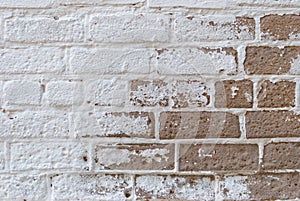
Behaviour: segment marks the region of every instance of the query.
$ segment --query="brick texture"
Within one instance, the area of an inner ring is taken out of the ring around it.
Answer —
[[[0,201],[96,201],[198,201],[299,200],[300,140],[300,42],[300,0],[91,0],[0,0]]]

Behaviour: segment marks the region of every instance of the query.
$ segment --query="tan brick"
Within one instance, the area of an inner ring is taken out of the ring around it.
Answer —
[[[211,201],[215,200],[214,186],[215,184],[214,178],[210,176],[174,176],[148,175],[143,176],[136,176],[136,187],[135,189],[137,200],[151,200],[156,201],[161,200],[169,201],[173,200],[180,201],[196,200],[207,201]]]
[[[295,47],[287,46],[283,48],[273,47],[268,47],[263,46],[259,47],[246,47],[246,58],[244,63],[245,71],[248,75],[259,74],[287,74],[291,73],[292,74],[298,74],[300,73],[298,68],[299,64],[298,58],[300,54],[300,47]]]
[[[249,144],[204,144],[199,144],[193,145],[189,144],[180,145],[180,150],[179,157],[180,155],[179,164],[179,169],[183,171],[224,171],[247,170],[258,170],[258,163],[259,159],[258,146]]]
[[[218,15],[219,16],[181,16],[176,18],[174,23],[175,36],[178,41],[196,41],[209,40],[213,41],[222,40],[233,40],[237,39],[242,40],[249,40],[254,39],[255,22],[253,18],[242,17],[238,17],[231,15],[226,16],[222,16]]]
[[[295,105],[295,92],[296,82],[286,81],[285,80],[276,82],[272,82],[268,80],[266,80],[261,83],[260,84],[260,88],[258,96],[258,106],[261,107],[275,108],[280,107],[294,107]]]
[[[172,86],[172,90],[171,97],[172,102],[171,104],[173,108],[183,108],[193,106],[200,107],[204,107],[209,105],[211,96],[211,91],[209,87],[203,82],[196,80],[180,80],[175,82]]]
[[[121,145],[98,145],[95,150],[95,161],[96,169],[103,169],[126,170],[165,170],[165,169],[169,170],[174,169],[174,145],[172,144],[123,144]]]
[[[222,199],[227,201],[250,200],[289,200],[294,199],[300,197],[300,193],[299,189],[300,183],[300,173],[284,173],[282,174],[260,174],[245,176],[228,176],[224,178],[220,181],[220,191]]]
[[[261,34],[263,39],[280,40],[292,40],[294,39],[299,40],[300,38],[300,15],[289,14],[281,15],[283,16],[271,14],[273,15],[268,15],[261,18],[260,23],[261,21]]]
[[[130,113],[122,112],[108,112],[97,111],[93,112],[82,112],[74,113],[74,117],[75,131],[76,135],[80,137],[130,137],[153,138],[154,136],[154,124],[155,126],[154,114],[149,112],[128,112]]]
[[[248,80],[226,80],[224,81],[220,81],[215,84],[215,88],[216,92],[215,97],[215,107],[222,108],[220,107],[237,108],[251,108],[253,104],[253,85],[252,81]]]
[[[248,138],[264,138],[285,137],[300,137],[300,115],[295,114],[293,111],[248,111],[246,114],[246,133]]]
[[[225,138],[227,137],[232,138],[239,137],[241,133],[239,126],[239,121],[238,116],[230,113],[218,112],[162,112],[159,119],[160,123],[160,139],[174,139],[176,138],[181,139],[188,138],[186,139],[199,138]]]
[[[292,143],[275,143],[267,144],[264,149],[263,166],[264,169],[272,169],[270,170],[279,169],[300,169],[300,143],[294,143],[290,142]]]
[[[142,80],[132,80],[130,84],[131,86],[130,100],[133,105],[144,106],[153,106],[157,105],[164,106],[168,106],[169,102],[167,83],[161,80],[146,81]]]

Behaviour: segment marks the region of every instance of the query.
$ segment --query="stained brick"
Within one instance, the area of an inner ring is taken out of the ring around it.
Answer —
[[[240,136],[241,132],[239,126],[239,120],[238,116],[230,113],[220,112],[162,112],[159,119],[160,123],[160,139],[178,139],[207,138],[224,138],[226,137],[231,138],[235,138]]]
[[[189,144],[180,145],[180,150],[179,157],[180,155],[179,164],[179,169],[182,171],[225,171],[248,170],[258,170],[258,146],[249,144],[203,144],[193,145]]]

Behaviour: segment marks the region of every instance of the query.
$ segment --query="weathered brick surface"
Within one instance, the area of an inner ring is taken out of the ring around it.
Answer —
[[[300,133],[300,117],[292,111],[250,111],[246,113],[246,133],[248,138],[264,138],[285,137],[299,137]]]
[[[141,13],[139,14],[124,14],[102,15],[93,15],[90,20],[89,25],[91,38],[93,41],[108,42],[163,42],[168,41],[169,37],[170,27],[170,20],[167,15],[157,14],[149,14]]]
[[[224,107],[231,108],[251,108],[253,104],[253,82],[250,80],[224,80],[226,81],[222,81],[216,82],[215,87],[216,92],[215,95],[215,106],[219,108],[226,108]]]
[[[43,110],[45,111],[29,111],[9,113],[0,112],[0,122],[1,120],[0,129],[0,137],[3,138],[55,138],[70,137],[69,128],[69,121],[67,112],[57,111],[49,111]]]
[[[138,200],[152,199],[157,200],[159,199],[164,200],[197,200],[202,199],[200,200],[207,201],[214,200],[215,193],[214,192],[214,178],[207,176],[172,176],[149,175],[145,176],[137,176],[136,181],[136,186],[135,190]]]
[[[162,112],[159,119],[160,123],[160,139],[178,139],[209,138],[235,138],[240,136],[241,132],[240,130],[238,116],[230,113],[220,112]]]
[[[97,48],[71,48],[71,71],[77,74],[86,73],[114,74],[118,74],[127,72],[134,73],[149,73],[152,65],[152,58],[155,54],[154,50],[150,49],[119,49],[115,48],[111,49]]]
[[[180,156],[179,163],[179,169],[183,171],[222,171],[245,170],[258,170],[258,145],[234,144],[221,144],[201,144],[193,145],[189,144],[180,145],[180,149],[179,156]]]
[[[64,56],[64,52],[62,48],[44,48],[38,47],[40,48],[13,49],[1,49],[0,52],[1,56],[0,59],[0,66],[1,64],[0,73],[3,74],[5,73],[10,74],[14,73],[17,74],[24,73],[24,74],[28,73],[32,74],[45,73],[61,73],[65,68]]]
[[[278,40],[299,40],[300,38],[300,16],[298,15],[291,14],[277,15],[272,14],[263,17],[260,19],[261,23],[261,35],[263,39]]]
[[[70,201],[80,200],[95,201],[148,201],[244,200],[300,200],[299,188],[300,86],[300,29],[299,0],[102,0],[0,0],[0,201]]]
[[[279,169],[299,169],[300,167],[300,157],[299,153],[300,149],[300,143],[295,143],[289,142],[291,143],[275,143],[267,144],[264,149],[263,166],[264,169],[272,169],[270,170]]]
[[[244,6],[251,6],[255,5],[259,6],[264,5],[271,6],[269,5],[276,6],[294,6],[292,5],[298,6],[300,5],[299,1],[295,0],[286,1],[284,0],[263,0],[259,1],[251,0],[225,0],[227,1],[212,0],[206,1],[188,0],[183,1],[179,0],[149,0],[149,3],[150,7],[178,7],[199,8],[226,8]]]
[[[300,177],[299,173],[285,173],[283,174],[259,174],[247,176],[228,176],[223,179],[220,183],[220,191],[224,200],[231,200],[229,201],[238,200],[285,200],[299,198],[300,194],[299,187]]]
[[[272,82],[268,80],[267,80],[260,82],[260,88],[258,96],[258,106],[261,107],[275,108],[280,107],[291,107],[295,106],[295,91],[296,83],[291,81],[284,80],[282,81]]]
[[[90,201],[91,200],[113,200],[113,201],[130,199],[132,196],[133,181],[130,176],[124,175],[114,175],[92,174],[62,174],[58,175],[51,176],[51,180],[53,195],[54,200],[78,200],[82,199]]]
[[[300,52],[300,47],[294,47],[289,46],[282,48],[261,46],[257,47],[251,46],[246,48],[246,58],[244,64],[245,68],[245,72],[250,75],[257,74],[261,75],[266,74],[273,74],[277,75],[286,74],[299,74],[298,62],[299,63],[298,59]]]
[[[3,175],[0,175],[0,196],[2,200],[42,200],[47,199],[47,192],[48,194],[47,184],[46,180],[47,180],[46,176],[38,175],[32,174],[34,175],[20,174],[7,174]]]
[[[155,122],[153,113],[143,112],[136,112],[124,113],[116,112],[112,113],[106,112],[98,112],[92,113],[76,112],[74,115],[75,132],[76,132],[78,136],[85,137],[135,137],[150,138],[154,137],[154,126]]]
[[[18,171],[27,170],[40,170],[59,169],[82,170],[88,170],[88,153],[87,148],[84,144],[75,142],[37,142],[35,143],[15,143],[11,145],[11,166],[12,170]]]
[[[133,168],[137,170],[169,170],[174,169],[174,144],[127,144],[123,145],[115,145],[117,146],[109,145],[98,145],[95,150],[95,155],[96,169],[118,169],[129,170]]]
[[[181,41],[194,41],[209,40],[213,41],[224,40],[237,40],[235,39],[244,40],[249,40],[254,39],[254,34],[255,24],[254,19],[245,17],[225,16],[181,16],[175,19],[174,31],[175,31],[176,40]]]
[[[232,48],[173,48],[175,49],[167,48],[161,49],[156,49],[157,53],[157,69],[160,74],[173,74],[177,75],[180,74],[184,75],[205,74],[215,75],[222,74],[235,74],[237,71],[237,51]]]
[[[11,41],[24,42],[45,42],[43,43],[52,42],[76,42],[83,41],[83,31],[84,27],[81,19],[75,18],[64,17],[59,19],[38,17],[36,18],[19,18],[11,19],[6,21],[5,26],[7,32],[6,36],[7,40]]]

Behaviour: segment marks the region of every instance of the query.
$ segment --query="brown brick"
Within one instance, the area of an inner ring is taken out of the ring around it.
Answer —
[[[204,138],[236,138],[240,136],[241,132],[239,126],[239,120],[238,116],[230,113],[220,112],[162,112],[160,116],[160,139],[174,139],[176,138],[181,139]]]
[[[300,39],[300,16],[298,15],[290,14],[282,15],[282,16],[272,14],[274,15],[268,15],[261,18],[261,26],[262,38],[264,39],[279,40]]]
[[[287,74],[291,71],[291,67],[295,59],[297,59],[300,54],[300,47],[286,47],[282,48],[274,47],[268,47],[263,46],[259,47],[246,47],[246,58],[244,63],[245,71],[248,75],[259,74]]]
[[[280,174],[260,174],[245,176],[228,176],[224,178],[220,181],[220,188],[221,196],[224,200],[228,201],[247,200],[284,200],[289,200],[294,199],[300,197],[300,173],[284,173]]]
[[[166,170],[166,169],[170,170],[174,168],[174,144],[125,144],[120,145],[98,145],[95,150],[95,163],[96,169],[102,169],[125,170]]]
[[[300,169],[300,143],[295,143],[289,142],[291,143],[275,143],[267,144],[264,149],[263,168],[266,169],[272,169],[270,170],[279,169]]]
[[[181,176],[170,175],[166,176],[162,175],[144,175],[142,176],[136,176],[136,186],[135,191],[137,200],[144,201],[160,201],[158,200],[165,201],[190,201],[194,200],[209,201],[214,201],[215,199],[214,187],[215,183],[213,176],[193,176],[189,175]]]
[[[179,164],[179,169],[183,171],[221,171],[244,170],[258,170],[258,164],[259,158],[258,147],[257,145],[245,144],[208,144],[204,145],[204,144],[193,145],[189,144],[180,145],[180,150],[179,157],[180,155]]]
[[[250,111],[246,113],[246,133],[248,138],[264,138],[285,137],[300,137],[300,115],[296,115],[293,111]]]
[[[183,108],[193,106],[200,107],[204,107],[210,104],[211,91],[205,83],[197,80],[177,80],[172,86],[172,95],[171,93],[172,107],[175,108]]]
[[[285,80],[276,82],[272,82],[268,80],[264,80],[260,85],[260,88],[258,96],[258,107],[266,107],[270,108],[285,107],[294,107],[295,105],[295,92],[296,82],[286,81]]]
[[[154,106],[158,105],[163,106],[167,106],[169,105],[169,101],[167,83],[161,80],[146,81],[142,80],[132,80],[131,83],[131,87],[130,100],[133,105],[142,106]]]
[[[226,81],[222,81],[216,82],[215,87],[216,92],[215,97],[215,107],[222,108],[220,107],[237,108],[251,108],[253,104],[253,85],[252,81],[248,80],[224,80]]]

